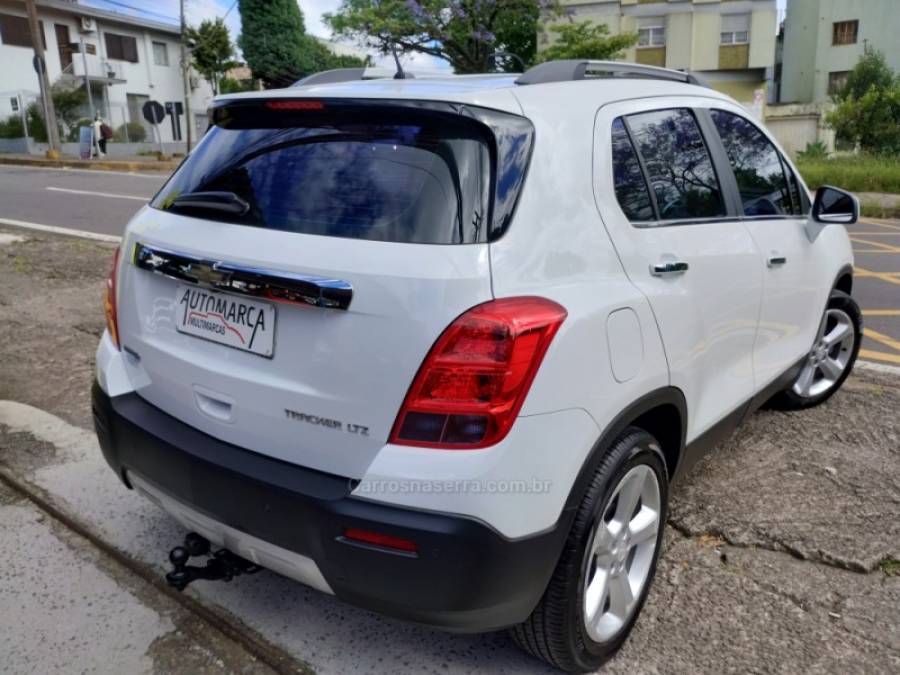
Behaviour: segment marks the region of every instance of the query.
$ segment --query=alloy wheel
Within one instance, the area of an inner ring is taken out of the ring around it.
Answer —
[[[841,309],[828,309],[823,318],[813,347],[809,354],[793,387],[794,394],[806,398],[814,398],[826,392],[838,382],[848,367],[856,339],[854,325],[849,315]]]
[[[649,465],[641,464],[628,471],[617,484],[604,512],[598,516],[587,548],[583,603],[583,618],[586,630],[591,639],[597,642],[605,642],[616,636],[626,625],[634,612],[649,577],[656,551],[660,522],[661,506],[660,487],[656,473]]]

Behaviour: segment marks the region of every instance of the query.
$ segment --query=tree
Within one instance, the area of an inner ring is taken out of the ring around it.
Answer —
[[[558,0],[343,0],[337,12],[323,17],[337,35],[368,43],[383,53],[389,53],[393,46],[399,51],[421,53],[447,61],[457,73],[471,73],[486,72],[493,69],[493,55],[498,52],[515,53],[527,65],[534,60],[537,43],[538,22],[542,14],[555,14],[560,11]],[[499,64],[503,69],[511,70],[520,68],[513,59],[505,59]]]
[[[234,50],[228,30],[221,17],[214,20],[204,20],[198,28],[190,27],[186,29],[187,39],[195,44],[192,50],[193,66],[210,84],[215,95],[219,93],[219,82],[226,71],[239,64],[233,60]]]
[[[296,0],[238,0],[242,24],[242,33],[238,41],[247,63],[256,77],[268,87],[284,87],[309,74],[332,68],[365,65],[363,60],[352,57],[335,55],[315,37],[306,34],[303,15]]]
[[[851,143],[864,151],[876,154],[900,154],[900,79],[887,64],[882,53],[868,48],[848,76],[846,84],[834,97],[837,106],[825,119],[835,131],[838,139]]]
[[[549,30],[559,35],[558,40],[539,54],[539,61],[545,61],[563,59],[584,59],[613,60],[622,56],[623,51],[637,42],[639,36],[635,33],[626,33],[610,36],[607,25],[587,21],[578,23],[567,23],[549,26]]]

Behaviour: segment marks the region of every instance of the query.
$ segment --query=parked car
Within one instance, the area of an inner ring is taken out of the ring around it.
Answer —
[[[685,73],[616,63],[569,61],[541,64],[522,75],[338,82],[216,98],[209,132],[157,195],[127,226],[108,284],[107,329],[99,345],[93,400],[96,428],[105,457],[125,485],[146,495],[191,530],[246,560],[378,613],[456,631],[508,629],[521,647],[563,670],[597,669],[624,643],[645,601],[659,557],[671,486],[706,452],[763,403],[799,410],[828,400],[850,374],[861,340],[861,312],[852,298],[852,252],[845,227],[859,216],[856,198],[835,188],[821,188],[812,201],[800,175],[769,133],[738,104]],[[187,552],[172,557],[181,573]]]

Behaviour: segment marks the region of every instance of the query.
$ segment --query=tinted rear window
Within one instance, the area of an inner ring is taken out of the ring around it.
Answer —
[[[246,213],[239,216],[213,212],[193,212],[189,215],[291,232],[371,240],[435,244],[469,243],[487,240],[491,191],[491,147],[488,134],[472,120],[456,115],[439,115],[362,110],[337,114],[316,113],[281,116],[282,126],[273,125],[273,114],[225,116],[225,122],[212,127],[151,205],[162,210],[178,210],[175,200],[182,195],[199,192],[231,192],[250,206]]]

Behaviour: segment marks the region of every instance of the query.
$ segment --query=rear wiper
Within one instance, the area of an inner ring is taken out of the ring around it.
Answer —
[[[200,191],[181,194],[172,201],[167,210],[199,210],[212,211],[238,217],[242,216],[249,212],[250,206],[246,201],[231,191]]]

